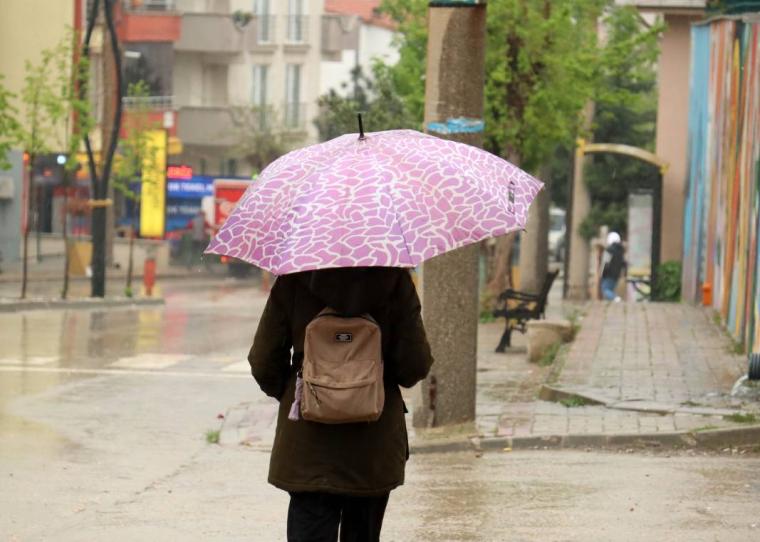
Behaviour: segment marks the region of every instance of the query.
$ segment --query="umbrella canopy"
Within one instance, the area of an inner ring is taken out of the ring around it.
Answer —
[[[250,186],[208,247],[206,252],[235,257],[277,274],[341,267],[413,267],[425,260],[471,243],[525,228],[530,203],[543,186],[538,180],[506,161],[481,149],[410,130],[393,130],[368,134],[362,140],[354,133],[290,152],[270,164]]]

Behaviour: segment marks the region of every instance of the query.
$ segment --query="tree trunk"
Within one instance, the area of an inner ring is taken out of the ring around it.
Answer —
[[[69,188],[67,183],[64,186],[63,212],[62,225],[62,232],[64,252],[64,267],[63,284],[61,294],[61,299],[66,299],[67,297],[69,285],[69,247],[67,223],[68,211],[68,192]]]
[[[486,295],[490,298],[495,298],[504,290],[512,287],[511,263],[512,249],[514,244],[515,234],[513,233],[496,238],[493,253],[490,258],[488,282],[486,288]]]
[[[549,212],[551,199],[548,185],[537,195],[530,207],[526,231],[522,234],[520,249],[520,290],[526,292],[539,293],[548,271],[548,250]]]
[[[40,223],[41,211],[40,206],[42,202],[42,190],[40,186],[33,188],[35,194],[34,197],[35,202],[34,211],[35,244],[36,246],[35,253],[35,259],[37,263],[42,263],[41,246],[41,230]]]
[[[100,178],[95,183],[93,196],[98,202],[92,212],[92,272],[91,291],[93,297],[104,297],[105,293],[107,241],[108,237],[108,219],[107,204],[104,200],[111,194],[109,183],[113,158],[115,154],[121,121],[123,88],[122,89],[121,55],[113,19],[114,0],[104,0],[103,10],[106,26],[103,49],[104,65],[104,96],[114,98],[104,100],[103,144],[101,152],[102,168]],[[105,44],[106,38],[110,47]],[[106,50],[110,48],[110,55]]]
[[[134,223],[134,218],[135,210],[133,205],[129,218],[129,239],[128,262],[126,281],[125,293],[127,297],[133,297],[132,288],[133,260],[134,236],[135,238]]]
[[[33,186],[33,171],[34,155],[30,154],[28,158],[26,181],[27,185],[27,195],[28,199],[26,207],[26,217],[24,222],[23,243],[22,274],[22,281],[20,299],[26,299],[28,275],[28,249],[31,213],[34,207]]]

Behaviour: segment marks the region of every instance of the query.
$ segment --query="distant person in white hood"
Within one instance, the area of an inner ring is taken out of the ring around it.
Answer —
[[[603,257],[603,265],[601,277],[601,288],[602,294],[605,300],[616,301],[620,301],[620,297],[616,293],[616,289],[618,281],[626,265],[624,257],[624,249],[620,235],[616,232],[610,232],[607,237],[605,251]]]

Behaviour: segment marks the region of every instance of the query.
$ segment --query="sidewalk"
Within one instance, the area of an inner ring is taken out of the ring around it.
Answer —
[[[525,335],[513,334],[513,345],[505,355],[493,352],[503,329],[502,322],[479,325],[476,422],[474,429],[415,430],[411,425],[411,416],[407,416],[412,453],[461,450],[561,447],[728,447],[760,444],[760,387],[739,398],[729,395],[736,380],[746,372],[746,358],[732,353],[732,343],[704,309],[684,304],[619,304],[593,303],[586,306],[577,339],[562,350],[554,364],[547,366],[527,362]],[[234,405],[222,427],[224,444],[240,442],[262,449],[270,447],[275,421],[274,409],[267,417],[255,404]],[[555,299],[549,310],[549,318],[560,318],[564,311],[574,310]],[[418,393],[404,391],[411,411]]]
[[[36,303],[42,307],[51,302],[60,300],[60,294],[63,283],[63,260],[59,257],[46,257],[40,262],[29,263],[27,290],[27,304]],[[18,303],[21,286],[21,266],[19,262],[12,265],[4,265],[0,274],[0,305]],[[212,274],[203,265],[199,264],[189,269],[184,266],[171,266],[167,271],[159,272],[156,277],[156,283],[160,286],[165,279],[199,278],[224,278],[228,270],[222,266]],[[115,299],[123,296],[126,284],[126,269],[109,267],[106,271],[106,297]],[[91,278],[82,276],[70,276],[68,300],[80,300],[89,299]],[[135,268],[132,277],[132,288],[136,299],[143,297],[142,276],[143,272],[142,268]]]
[[[748,424],[725,418],[736,414],[759,413],[760,403],[753,399],[731,397],[730,392],[736,380],[746,372],[746,358],[732,353],[732,343],[705,310],[685,304],[620,304],[592,303],[587,306],[578,336],[558,357],[553,366],[543,368],[526,360],[524,335],[514,335],[512,348],[505,354],[492,353],[502,330],[502,324],[481,324],[479,331],[477,414],[478,445],[496,447],[633,445],[639,443],[689,445],[708,440],[710,434],[723,429],[748,431],[745,435],[728,432],[732,440],[752,438],[760,444],[760,434]],[[419,450],[434,449],[435,445],[424,437],[416,440]],[[751,416],[733,418],[752,422]]]

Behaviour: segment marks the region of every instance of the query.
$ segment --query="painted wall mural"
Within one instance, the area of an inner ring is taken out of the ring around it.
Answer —
[[[760,255],[757,245],[760,234],[760,23],[759,19],[723,18],[692,27],[692,45],[689,128],[689,173],[685,211],[683,269],[683,292],[686,299],[711,305],[720,313],[729,332],[751,351],[760,351]]]

